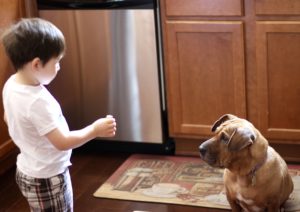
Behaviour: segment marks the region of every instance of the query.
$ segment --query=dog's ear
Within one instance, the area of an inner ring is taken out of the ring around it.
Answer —
[[[246,147],[250,145],[252,145],[256,138],[256,137],[253,131],[249,128],[245,127],[246,128],[237,128],[231,136],[228,143],[228,150],[232,152],[239,151]]]
[[[237,118],[237,117],[231,114],[226,114],[222,116],[213,124],[211,131],[214,132],[215,132],[216,129],[223,123],[228,120],[232,119]]]

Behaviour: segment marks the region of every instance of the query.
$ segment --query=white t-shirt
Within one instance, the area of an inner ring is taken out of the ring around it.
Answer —
[[[51,131],[57,128],[63,131],[69,131],[67,123],[63,115],[59,104],[46,88],[42,85],[36,86],[31,86],[19,84],[15,81],[15,75],[12,75],[5,84],[3,90],[3,103],[9,130],[9,135],[20,150],[20,153],[17,158],[17,166],[20,171],[29,176],[37,178],[48,178],[61,173],[70,165],[71,150],[65,151],[60,151],[44,136]]]

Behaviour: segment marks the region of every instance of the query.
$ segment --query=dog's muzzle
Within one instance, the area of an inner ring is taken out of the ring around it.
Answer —
[[[200,156],[203,160],[204,159],[206,154],[207,150],[202,143],[199,147]]]
[[[211,150],[211,140],[208,140],[206,141],[199,146],[199,150],[201,159],[206,162],[210,165],[212,166],[216,165],[217,157],[217,153],[212,151]]]

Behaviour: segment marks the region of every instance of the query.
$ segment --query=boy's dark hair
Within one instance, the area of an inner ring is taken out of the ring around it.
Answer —
[[[16,70],[20,69],[27,63],[37,57],[41,60],[44,66],[52,57],[57,57],[65,52],[65,40],[63,35],[61,31],[55,26],[51,23],[45,20],[38,18],[28,18],[26,19],[22,19],[17,23],[9,28],[2,36],[2,40],[5,50],[13,65]]]

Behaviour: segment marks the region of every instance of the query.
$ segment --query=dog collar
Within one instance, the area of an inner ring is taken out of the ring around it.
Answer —
[[[250,175],[251,181],[251,186],[255,186],[256,184],[256,172],[262,167],[265,162],[267,158],[267,153],[266,155],[263,160],[263,161],[259,163],[252,169],[248,175],[249,177]]]

